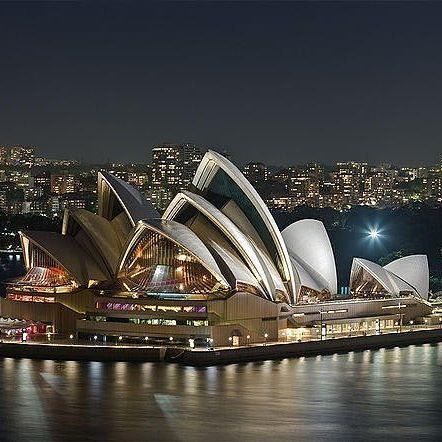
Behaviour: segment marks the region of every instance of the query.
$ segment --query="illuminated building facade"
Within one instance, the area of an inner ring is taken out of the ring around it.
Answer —
[[[358,205],[362,199],[363,191],[363,184],[367,176],[368,171],[368,167],[367,163],[349,162],[337,163],[336,182],[340,196],[341,196],[343,205]]]
[[[152,203],[160,210],[164,210],[177,192],[188,187],[191,183],[196,170],[202,159],[202,153],[200,148],[193,144],[188,143],[179,145],[171,144],[166,144],[155,146],[152,150]]]
[[[216,152],[207,151],[193,177],[191,189],[178,192],[161,216],[136,189],[112,174],[103,171],[98,174],[98,214],[83,209],[65,208],[62,232],[20,232],[27,274],[7,284],[7,299],[0,300],[1,315],[50,323],[60,335],[76,334],[81,337],[99,336],[101,340],[114,340],[121,336],[129,339],[182,342],[193,339],[200,343],[212,342],[216,345],[224,345],[234,338],[237,344],[280,339],[298,325],[314,325],[319,308],[326,308],[331,320],[341,320],[368,311],[383,315],[383,300],[375,304],[366,299],[350,300],[352,307],[343,307],[345,301],[336,299],[337,285],[334,255],[327,233],[322,223],[315,220],[303,220],[292,224],[281,232],[262,199],[240,171],[228,160]],[[415,306],[425,310],[424,288],[421,284],[416,292],[398,293],[412,299]],[[396,266],[393,262],[387,270],[399,278],[412,267],[407,263]],[[429,276],[417,271],[415,280],[422,281]],[[389,303],[397,294],[392,291],[384,296]],[[419,259],[423,272],[426,264]]]
[[[152,202],[159,210],[163,210],[173,197],[174,194],[179,191],[182,184],[183,169],[182,150],[179,145],[165,144],[156,146],[152,150]]]
[[[265,164],[258,162],[250,162],[245,165],[243,169],[243,173],[249,182],[253,184],[262,183],[267,181],[269,177],[269,172],[267,167]]]
[[[61,174],[51,174],[51,192],[57,195],[61,195],[67,193],[71,193],[75,192],[75,179],[74,175],[67,173],[63,173]]]
[[[14,166],[20,166],[31,167],[34,163],[35,152],[35,148],[31,147],[19,146],[15,146],[10,148],[10,152],[9,163]]]

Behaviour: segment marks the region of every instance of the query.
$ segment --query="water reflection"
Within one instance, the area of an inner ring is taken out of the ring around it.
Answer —
[[[441,371],[442,345],[425,345],[315,357],[233,365],[200,369],[175,365],[119,363],[115,364],[19,360],[7,358],[0,360],[0,411],[2,418],[2,440],[40,440],[169,440],[239,440],[313,440],[398,439],[405,440],[438,439],[442,428]]]
[[[11,278],[24,274],[24,266],[22,258],[20,254],[14,254],[4,253],[0,252],[0,282],[6,279]]]

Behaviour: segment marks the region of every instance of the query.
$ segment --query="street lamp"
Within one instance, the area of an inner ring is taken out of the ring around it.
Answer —
[[[266,344],[268,336],[268,333],[265,333],[264,336],[265,340],[264,345]]]
[[[97,341],[98,337],[97,335],[94,335],[94,341]]]
[[[228,340],[229,338],[229,344],[232,345],[232,340],[233,340],[232,336],[229,336]]]
[[[412,327],[414,322],[413,320],[410,320],[410,331],[412,331]]]
[[[144,339],[146,343],[147,342],[149,338],[148,337],[147,335]]]
[[[72,334],[70,334],[69,337],[72,341],[74,337],[74,335]]]
[[[399,330],[400,334],[402,332],[403,318],[403,314],[401,312],[401,308],[405,308],[407,306],[403,305],[399,300],[398,306],[399,312]]]
[[[250,335],[247,335],[246,337],[247,341],[247,345],[251,344],[250,343]]]
[[[118,338],[119,342],[121,342],[123,338],[124,337],[120,336]]]
[[[323,322],[323,315],[326,313],[321,310],[320,312],[319,310],[320,320],[320,339],[321,341],[325,338],[326,334],[326,328],[323,326],[325,326]]]
[[[173,337],[171,335],[169,338],[170,343],[171,342],[173,341]]]

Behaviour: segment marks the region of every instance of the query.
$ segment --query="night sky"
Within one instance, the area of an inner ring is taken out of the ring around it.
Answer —
[[[111,160],[147,162],[152,145],[163,142],[192,142],[221,150],[227,149],[238,163],[255,160],[277,165],[297,164],[312,161],[327,163],[349,159],[400,164],[429,164],[437,162],[442,150],[442,3],[420,2],[192,2],[4,1],[0,2],[0,144],[30,144],[38,146],[42,154],[52,158],[74,158],[92,162]]]

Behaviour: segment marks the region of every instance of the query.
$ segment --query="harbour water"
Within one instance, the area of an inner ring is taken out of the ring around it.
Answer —
[[[171,364],[137,363],[64,362],[6,358],[0,360],[0,441],[38,440],[58,440],[188,441],[333,440],[340,441],[363,440],[440,440],[442,432],[442,344],[426,345],[314,357],[212,367],[202,369]]]
[[[23,260],[21,254],[17,253],[4,252],[0,252],[0,283],[8,279],[17,277],[24,273],[24,269]],[[2,283],[1,285],[0,293],[4,292],[4,287]]]

